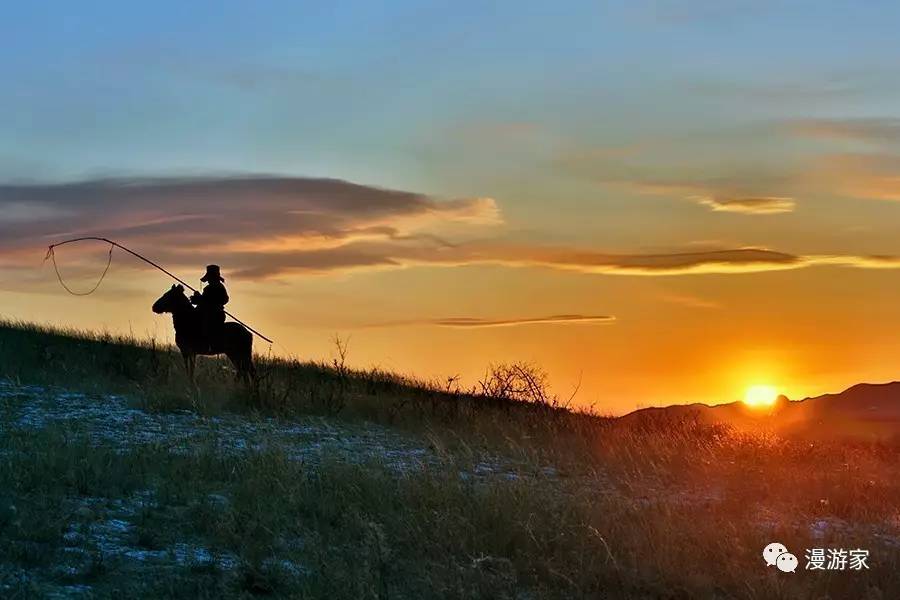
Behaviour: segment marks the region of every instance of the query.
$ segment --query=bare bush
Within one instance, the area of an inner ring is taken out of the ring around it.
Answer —
[[[526,362],[517,362],[513,363],[502,363],[489,366],[485,375],[477,384],[477,389],[480,394],[491,399],[504,399],[555,407],[560,405],[558,398],[550,393],[547,373],[534,364]]]

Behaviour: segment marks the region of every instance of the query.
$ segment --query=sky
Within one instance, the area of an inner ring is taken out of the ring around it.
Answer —
[[[641,406],[739,400],[750,385],[772,385],[793,399],[838,390],[860,382],[898,379],[900,343],[900,78],[900,5],[886,2],[784,1],[475,2],[160,2],[17,3],[3,7],[0,28],[0,308],[2,318],[171,339],[171,322],[148,308],[172,282],[119,251],[99,291],[83,298],[67,295],[43,258],[48,244],[79,235],[104,235],[148,256],[197,285],[207,263],[221,264],[234,314],[277,341],[273,346],[257,340],[257,351],[309,360],[330,360],[336,335],[350,340],[349,362],[440,382],[457,376],[463,386],[474,386],[492,364],[527,361],[545,370],[556,394],[603,413],[620,414]],[[106,247],[82,243],[58,249],[57,263],[71,288],[89,290],[105,265]]]

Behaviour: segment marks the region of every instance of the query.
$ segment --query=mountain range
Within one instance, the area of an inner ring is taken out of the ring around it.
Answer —
[[[871,439],[900,438],[900,381],[876,384],[860,383],[840,392],[793,401],[782,395],[771,407],[752,407],[740,401],[709,406],[704,404],[679,405],[639,409],[622,417],[623,422],[646,423],[674,418],[695,418],[705,423],[722,423],[741,431],[768,431],[781,435],[815,438],[849,437]]]

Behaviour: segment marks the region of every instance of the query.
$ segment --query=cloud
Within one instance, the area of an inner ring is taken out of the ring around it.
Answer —
[[[794,185],[795,176],[757,170],[735,170],[723,176],[691,176],[692,167],[681,168],[677,177],[662,176],[649,167],[635,167],[624,162],[626,154],[615,156],[595,153],[587,150],[569,154],[557,163],[579,175],[601,184],[615,186],[640,194],[684,198],[718,212],[728,212],[749,215],[767,215],[793,212],[796,202],[792,196],[782,193],[774,194],[770,192],[775,189],[782,191]]]
[[[499,208],[494,199],[485,197],[445,201],[431,207],[431,212],[438,216],[461,222],[479,225],[494,225],[502,222]]]
[[[485,328],[508,327],[542,324],[588,324],[609,323],[614,321],[616,317],[608,316],[571,314],[536,317],[501,319],[487,319],[468,317],[457,317],[433,319],[402,321],[372,324],[367,327],[388,327],[418,325],[430,325],[451,328]]]
[[[810,266],[817,265],[827,265],[871,269],[895,269],[900,268],[900,256],[886,255],[815,255],[808,256],[803,259],[806,264]]]
[[[723,306],[718,302],[689,294],[683,294],[667,292],[659,295],[657,299],[670,303],[697,309],[718,309]]]
[[[497,261],[504,265],[541,266],[598,274],[635,275],[676,275],[698,273],[718,273],[751,272],[781,268],[795,268],[799,259],[795,256],[766,249],[750,248],[651,254],[610,254],[591,251],[562,248],[520,247],[507,249],[496,248]]]
[[[13,201],[3,203],[0,213],[0,224],[24,223],[44,220],[56,218],[69,218],[74,215],[63,207],[51,206],[39,203],[33,203]]]
[[[423,194],[375,188],[332,179],[247,177],[170,179],[101,180],[64,184],[0,185],[0,212],[12,206],[14,219],[0,220],[0,264],[5,268],[33,265],[43,245],[74,235],[103,235],[144,251],[164,265],[180,270],[212,262],[222,263],[228,277],[260,279],[367,270],[478,265],[565,270],[579,273],[627,276],[665,276],[750,273],[825,265],[864,268],[898,268],[900,261],[895,256],[801,255],[754,247],[699,249],[661,253],[610,253],[591,248],[546,245],[500,239],[476,241],[447,240],[440,229],[453,222],[452,233],[479,231],[502,220],[497,203],[488,198],[441,200]],[[763,196],[715,197],[721,210],[785,210],[788,198]],[[447,327],[500,326],[505,323],[460,320],[438,323]],[[79,258],[77,247],[68,246],[66,260],[70,265]]]
[[[424,194],[366,186],[341,180],[294,177],[246,176],[181,178],[101,179],[70,183],[0,185],[0,213],[8,216],[0,219],[0,252],[77,235],[100,235],[148,244],[173,253],[191,251],[197,255],[236,251],[266,251],[274,248],[307,249],[338,247],[357,240],[385,239],[400,242],[415,239],[440,243],[440,238],[431,231],[451,222],[475,227],[502,223],[501,213],[493,198],[481,198],[441,200]]]
[[[763,248],[744,248],[649,254],[609,254],[586,249],[492,242],[463,244],[443,248],[423,245],[394,245],[358,243],[339,248],[306,252],[291,252],[249,257],[236,255],[227,258],[235,276],[258,279],[294,274],[342,272],[363,269],[395,269],[413,267],[449,267],[473,265],[484,265],[517,268],[544,268],[596,275],[635,276],[669,276],[754,273],[805,268],[816,266],[836,266],[873,269],[900,269],[900,257],[885,255],[860,255],[826,254],[796,255]]]
[[[746,214],[766,215],[793,212],[796,202],[791,197],[754,197],[732,198],[719,198],[707,196],[694,197],[698,203],[709,207],[715,212],[732,212]]]
[[[638,176],[632,179],[612,179],[607,182],[634,190],[639,193],[666,196],[679,196],[718,212],[728,212],[749,215],[769,215],[793,212],[796,205],[795,198],[788,196],[758,195],[752,192],[757,187],[787,186],[785,182],[766,183],[762,177],[756,183],[750,184],[737,177],[725,178],[666,180]]]
[[[900,142],[900,119],[894,118],[852,118],[850,119],[801,119],[791,120],[786,123],[787,130],[798,136],[810,138],[865,142],[869,143]]]
[[[900,257],[889,255],[860,255],[826,254],[795,255],[762,248],[745,248],[660,254],[608,254],[568,249],[549,250],[536,247],[514,249],[505,252],[498,247],[494,258],[487,258],[486,253],[476,253],[484,263],[511,266],[546,267],[595,274],[638,276],[662,276],[755,273],[771,271],[795,269],[817,266],[836,266],[871,269],[891,269],[900,268]],[[477,263],[478,259],[473,257],[472,262]]]
[[[763,248],[744,248],[648,254],[612,254],[585,249],[499,242],[488,242],[461,244],[450,247],[436,247],[432,245],[393,245],[360,242],[333,249],[260,255],[232,255],[228,257],[232,275],[257,279],[304,273],[325,273],[357,270],[392,269],[415,267],[448,267],[474,265],[487,265],[516,268],[546,268],[598,275],[639,276],[664,276],[753,273],[828,265],[865,268],[898,268],[900,260],[892,256],[821,255],[796,255]]]
[[[751,273],[826,265],[873,269],[887,269],[900,268],[900,257],[888,255],[859,255],[825,254],[796,255],[763,248],[746,248],[653,254],[609,254],[569,249],[551,249],[522,247],[505,252],[498,247],[495,259],[485,261],[512,266],[542,266],[596,274],[644,276],[664,276],[702,274]]]
[[[714,211],[737,213],[747,215],[767,215],[789,213],[795,210],[797,201],[792,191],[805,195],[892,200],[900,200],[900,154],[881,152],[850,152],[819,155],[805,160],[780,175],[772,173],[736,173],[727,177],[693,178],[689,176],[668,179],[655,177],[644,171],[633,170],[596,180],[643,194],[678,197],[689,199]],[[852,134],[862,141],[864,134],[874,141],[878,135],[886,141],[893,133],[885,131],[868,133],[858,131]],[[759,193],[764,190],[780,190],[779,194]],[[897,122],[897,138],[900,142],[900,121]]]
[[[492,320],[464,317],[439,319],[432,322],[436,325],[445,327],[466,328],[483,328],[502,327],[541,324],[607,323],[615,319],[611,316],[604,316],[572,314],[568,315],[556,315],[540,317],[512,319]]]

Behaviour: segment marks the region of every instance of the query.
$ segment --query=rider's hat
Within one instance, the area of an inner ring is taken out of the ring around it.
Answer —
[[[206,272],[204,276],[200,279],[201,282],[220,281],[225,281],[225,279],[221,276],[220,271],[220,267],[217,265],[208,265],[206,268]]]

